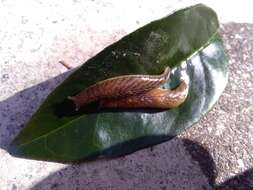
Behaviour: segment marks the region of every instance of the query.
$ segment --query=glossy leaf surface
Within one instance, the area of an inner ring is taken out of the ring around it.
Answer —
[[[105,49],[87,62],[60,85],[56,90],[52,92],[13,142],[9,151],[14,155],[28,158],[59,161],[69,161],[93,158],[99,155],[110,156],[117,156],[127,154],[148,146],[160,143],[171,138],[197,121],[212,107],[222,93],[227,81],[227,62],[222,41],[217,31],[218,25],[216,14],[209,8],[203,5],[197,5],[176,12],[162,19],[149,24],[128,35]],[[129,74],[161,74],[166,66],[170,66],[173,70],[170,80],[163,87],[172,88],[178,85],[181,79],[189,82],[190,87],[187,99],[182,105],[177,108],[165,110],[143,109],[128,110],[118,109],[110,110],[100,109],[95,103],[76,112],[73,103],[65,98],[70,95],[74,95],[94,83],[111,77]]]

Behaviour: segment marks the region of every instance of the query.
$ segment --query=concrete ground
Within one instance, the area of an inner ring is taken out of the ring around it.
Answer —
[[[67,0],[61,1],[41,1],[31,0],[25,5],[20,0],[0,1],[0,167],[0,190],[48,190],[97,189],[101,190],[112,189],[163,189],[178,190],[185,189],[189,190],[208,189],[253,189],[253,92],[253,23],[250,1],[233,2],[226,0],[216,3],[209,0],[201,1],[216,9],[222,24],[220,30],[225,42],[226,49],[229,59],[229,82],[223,94],[213,109],[198,123],[175,139],[151,148],[144,149],[133,154],[115,159],[103,159],[90,162],[74,164],[63,164],[48,162],[28,160],[10,156],[5,149],[45,98],[72,71],[68,71],[57,62],[63,60],[76,67],[93,56],[108,45],[116,41],[126,34],[151,21],[166,15],[176,8],[185,4],[185,0],[171,1],[161,0],[151,1],[137,0],[123,1],[109,0],[71,1]]]

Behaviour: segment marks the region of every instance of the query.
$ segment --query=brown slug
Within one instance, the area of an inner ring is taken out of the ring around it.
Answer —
[[[70,96],[67,98],[71,100],[75,103],[77,111],[81,106],[84,106],[92,102],[103,99],[116,99],[135,95],[144,94],[149,91],[158,87],[163,84],[168,80],[170,73],[170,68],[166,67],[165,71],[160,75],[126,75],[115,77],[100,81],[83,90],[78,94],[74,96]]]
[[[184,102],[187,96],[189,88],[188,89],[188,84],[186,84],[183,80],[176,88],[172,90],[166,89],[156,88],[152,90],[145,93],[140,94],[127,97],[118,99],[105,99],[101,100],[100,105],[101,107],[108,108],[158,108],[165,109],[178,107],[180,105]]]

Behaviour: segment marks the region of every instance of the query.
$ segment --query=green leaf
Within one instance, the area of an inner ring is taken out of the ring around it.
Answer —
[[[77,70],[56,89],[52,92],[13,142],[9,151],[16,156],[37,159],[59,161],[69,161],[93,158],[100,155],[109,156],[117,156],[127,154],[148,146],[154,145],[170,139],[199,120],[214,104],[222,93],[227,81],[227,62],[222,41],[218,33],[218,21],[215,12],[206,6],[199,4],[176,12],[162,19],[153,22],[128,35],[110,46],[88,61]],[[76,112],[73,103],[65,99],[70,95],[74,95],[94,83],[111,77],[128,74],[160,74],[166,66],[170,66],[173,70],[171,78],[163,87],[170,88],[177,86],[182,78],[189,81],[190,88],[187,100],[177,108],[165,110],[144,109],[126,110],[100,110],[96,104]]]

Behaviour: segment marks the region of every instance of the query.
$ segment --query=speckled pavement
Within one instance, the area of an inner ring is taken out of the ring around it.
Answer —
[[[21,129],[40,104],[53,89],[71,73],[57,61],[63,60],[74,66],[78,66],[107,46],[128,33],[153,20],[166,15],[186,1],[169,2],[164,0],[150,1],[138,0],[121,2],[114,0],[68,1],[39,1],[31,0],[25,7],[20,0],[0,1],[0,166],[0,190],[49,190],[96,189],[100,190],[133,189],[191,190],[214,189],[222,190],[239,189],[244,190],[253,189],[253,93],[253,24],[242,22],[253,22],[253,16],[249,15],[247,3],[240,5],[226,0],[218,4],[208,0],[204,1],[216,9],[222,23],[220,31],[224,39],[226,49],[229,59],[229,82],[223,94],[212,110],[198,123],[175,139],[150,148],[144,149],[130,155],[114,159],[102,159],[90,162],[74,164],[64,164],[23,159],[10,156],[5,149],[14,137]],[[222,10],[226,3],[230,3],[232,9]],[[240,14],[234,14],[233,10],[239,10]]]

